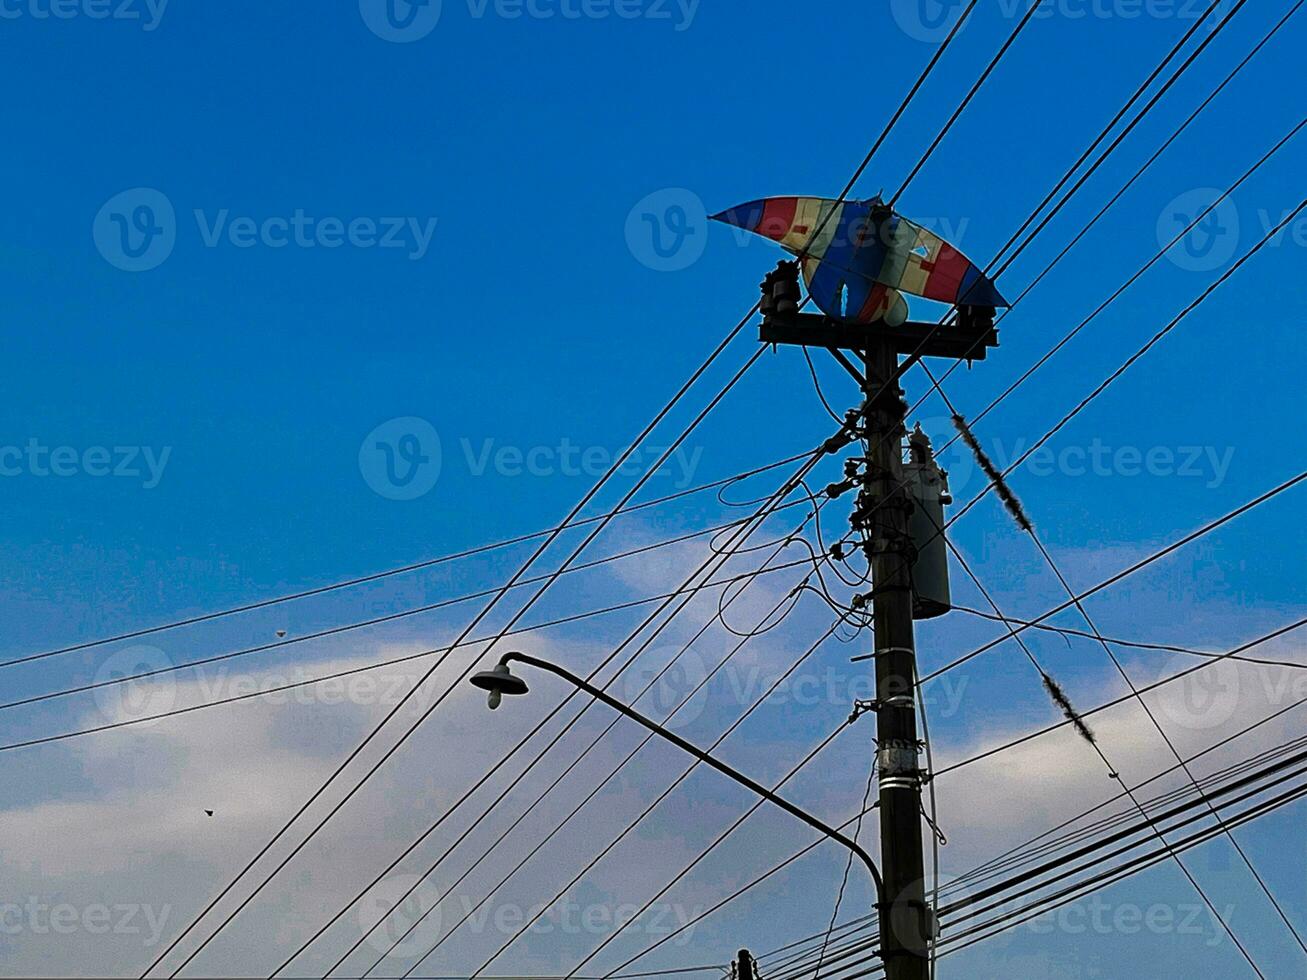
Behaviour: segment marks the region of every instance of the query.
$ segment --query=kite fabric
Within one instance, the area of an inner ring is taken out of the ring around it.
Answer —
[[[749,202],[711,217],[768,238],[802,258],[804,278],[813,301],[827,315],[868,323],[881,321],[895,326],[907,319],[907,305],[900,293],[908,293],[951,304],[996,307],[1008,306],[992,281],[969,259],[943,239],[899,215],[877,199],[849,203],[816,197],[776,197]]]

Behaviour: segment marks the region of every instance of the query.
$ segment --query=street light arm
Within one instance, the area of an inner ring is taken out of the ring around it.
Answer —
[[[517,661],[555,674],[680,748],[830,838],[840,843],[855,854],[865,864],[875,884],[878,900],[884,900],[883,880],[874,861],[861,845],[736,769],[714,758],[697,746],[672,732],[578,676],[553,663],[518,652],[508,652],[501,657],[500,664],[506,667],[510,662]]]

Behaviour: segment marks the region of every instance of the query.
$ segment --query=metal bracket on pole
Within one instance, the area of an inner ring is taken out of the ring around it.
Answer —
[[[922,775],[919,765],[920,746],[916,742],[899,740],[881,743],[877,754],[878,760],[879,782],[881,789],[900,789],[919,790],[922,780]]]

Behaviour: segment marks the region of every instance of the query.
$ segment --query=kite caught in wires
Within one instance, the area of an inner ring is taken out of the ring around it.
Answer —
[[[775,241],[800,259],[804,280],[814,304],[828,316],[863,323],[883,322],[894,327],[907,321],[908,309],[903,292],[954,305],[997,308],[1009,305],[981,269],[947,241],[897,213],[878,197],[862,201],[844,202],[826,198],[789,196],[753,200],[710,217]]]

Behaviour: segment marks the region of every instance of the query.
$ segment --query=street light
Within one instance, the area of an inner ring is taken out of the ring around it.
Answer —
[[[528,692],[528,684],[510,671],[509,664],[515,661],[545,670],[562,678],[705,763],[852,851],[866,866],[874,883],[878,899],[877,908],[883,908],[884,896],[883,880],[871,856],[856,842],[739,771],[712,757],[708,753],[582,679],[556,664],[515,651],[504,654],[494,669],[476,674],[469,679],[473,685],[489,692],[489,707],[494,710],[501,703],[503,695],[521,695]]]

